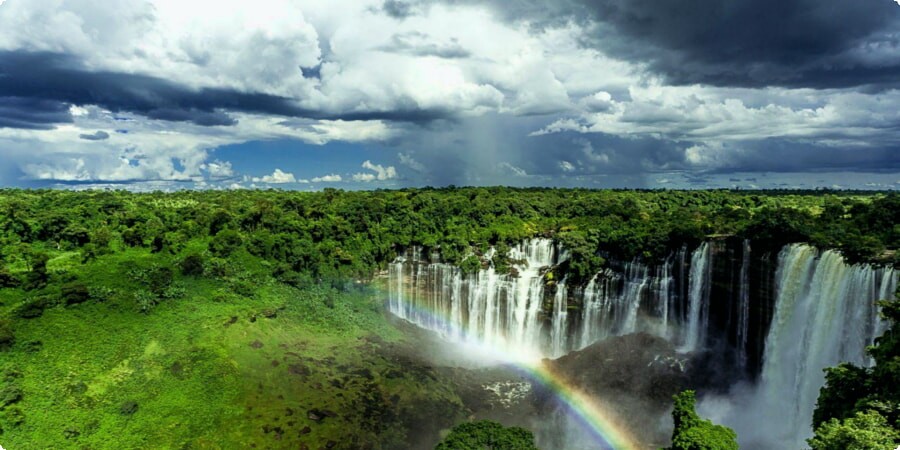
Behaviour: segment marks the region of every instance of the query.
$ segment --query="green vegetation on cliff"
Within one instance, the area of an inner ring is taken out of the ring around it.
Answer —
[[[530,431],[517,427],[505,427],[498,423],[488,420],[475,422],[465,423],[456,426],[444,440],[434,450],[538,450],[534,443],[534,436]]]
[[[695,409],[696,398],[694,391],[688,390],[674,396],[674,409],[672,414],[674,423],[674,429],[672,439],[672,446],[666,450],[738,450],[735,432],[725,426],[713,424],[711,421],[703,419],[696,414]]]
[[[826,385],[821,389],[813,419],[816,436],[808,441],[813,450],[846,450],[893,449],[900,445],[900,334],[897,328],[900,323],[900,293],[894,300],[881,302],[882,314],[891,324],[891,328],[882,335],[868,351],[876,364],[870,368],[862,368],[847,363],[826,370]]]

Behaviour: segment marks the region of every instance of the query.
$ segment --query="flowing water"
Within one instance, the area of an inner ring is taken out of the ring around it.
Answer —
[[[713,349],[738,374],[754,368],[743,394],[732,398],[733,410],[717,417],[738,430],[745,448],[804,448],[804,439],[810,435],[811,414],[824,379],[822,369],[845,361],[863,365],[870,364],[864,350],[886,327],[879,318],[875,301],[893,297],[899,274],[892,269],[865,265],[847,265],[839,254],[800,244],[786,246],[779,254],[775,266],[755,279],[750,274],[755,261],[769,261],[764,255],[752,255],[750,240],[728,247],[721,241],[704,242],[690,252],[685,246],[654,266],[638,259],[612,264],[592,277],[582,288],[546,276],[547,272],[566,260],[567,254],[550,239],[531,239],[511,249],[509,257],[515,262],[511,274],[498,274],[490,263],[491,251],[484,258],[489,263],[475,274],[465,275],[461,270],[415,248],[390,265],[388,307],[393,314],[459,342],[486,344],[516,358],[556,357],[612,336],[644,331],[670,340],[683,353]]]

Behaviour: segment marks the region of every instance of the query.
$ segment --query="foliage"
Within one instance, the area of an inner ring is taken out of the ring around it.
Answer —
[[[0,286],[14,287],[20,277],[28,289],[41,289],[52,275],[41,258],[58,256],[61,251],[80,251],[85,263],[106,254],[134,248],[165,255],[181,254],[230,258],[232,253],[246,252],[268,261],[287,278],[299,282],[298,274],[314,279],[367,278],[383,268],[408,246],[417,245],[428,251],[438,251],[444,260],[474,270],[478,262],[469,256],[496,247],[493,264],[500,274],[510,270],[504,249],[529,237],[554,237],[568,248],[571,259],[560,274],[574,283],[587,281],[609,258],[659,260],[684,244],[691,246],[711,235],[730,235],[754,239],[760,251],[773,250],[787,242],[809,241],[823,248],[839,249],[851,262],[896,259],[900,237],[900,194],[867,194],[826,191],[604,191],[577,189],[516,188],[486,188],[408,189],[397,191],[347,192],[331,189],[320,192],[291,192],[273,191],[148,193],[38,191],[0,190],[0,253],[7,256],[9,276],[0,271]],[[196,258],[185,258],[194,277],[198,275]]]
[[[202,256],[198,254],[190,254],[183,259],[180,266],[182,274],[188,276],[201,276],[204,271],[204,261]]]
[[[464,423],[456,426],[444,440],[436,446],[436,450],[537,450],[534,441],[534,436],[530,431],[517,427],[511,427],[507,428],[500,424],[492,421],[483,420],[475,422]]]
[[[90,290],[84,283],[78,282],[72,282],[62,286],[61,291],[61,296],[62,300],[65,305],[70,305],[82,303],[90,300],[91,296]]]
[[[736,433],[725,426],[713,424],[711,421],[700,418],[694,410],[696,400],[694,391],[687,390],[674,396],[675,403],[673,413],[674,427],[671,450],[737,450]]]
[[[0,190],[0,347],[0,368],[26,374],[9,383],[10,403],[0,416],[5,446],[24,449],[39,441],[42,448],[104,448],[114,441],[122,448],[219,448],[238,443],[243,447],[323,448],[334,437],[350,448],[404,448],[406,428],[399,418],[417,398],[446,426],[464,417],[458,396],[439,376],[421,376],[408,381],[386,380],[381,374],[396,370],[397,359],[378,355],[370,341],[399,339],[395,329],[383,319],[372,293],[358,287],[413,245],[473,272],[489,262],[499,274],[510,272],[509,247],[533,236],[552,238],[568,248],[570,259],[552,272],[552,281],[587,282],[609,259],[653,261],[666,257],[673,250],[718,234],[757,239],[753,250],[767,251],[789,241],[809,241],[821,247],[838,249],[851,261],[897,262],[900,235],[900,194],[819,191],[603,191],[576,189],[517,189],[497,187],[354,192],[327,189],[322,192],[261,191],[148,193]],[[875,368],[830,373],[829,384],[847,387],[822,401],[821,421],[848,419],[871,410],[896,425],[900,384],[895,335],[882,337],[872,353],[879,362]],[[282,416],[292,397],[310,401],[305,407],[334,409],[342,419],[327,421],[307,435],[274,431],[300,419]],[[693,424],[678,435],[681,443],[707,437],[731,449],[728,431],[685,413],[681,418]],[[340,366],[375,376],[338,379],[348,373]],[[119,413],[128,401],[138,405],[128,416]]]
[[[900,445],[900,430],[890,425],[887,420],[876,411],[868,411],[866,412],[857,412],[852,416],[844,420],[840,420],[833,418],[821,424],[816,431],[816,436],[807,441],[813,450],[891,450]]]
[[[821,390],[813,418],[815,437],[808,441],[814,450],[847,449],[866,449],[893,448],[900,444],[900,403],[900,334],[897,329],[900,318],[900,291],[893,301],[880,302],[882,316],[891,323],[891,328],[875,341],[875,345],[868,348],[868,353],[875,361],[874,367],[864,368],[845,363],[833,368],[826,369],[826,383]]]

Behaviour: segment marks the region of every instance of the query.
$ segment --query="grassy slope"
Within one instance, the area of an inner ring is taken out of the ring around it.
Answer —
[[[330,440],[339,448],[404,448],[410,413],[431,404],[451,422],[458,418],[460,403],[457,395],[438,379],[397,373],[405,368],[380,349],[380,342],[396,342],[402,336],[383,319],[372,292],[345,293],[318,287],[300,290],[273,282],[255,259],[243,254],[235,277],[251,281],[254,299],[236,295],[227,288],[231,280],[177,278],[187,291],[182,299],[164,301],[147,314],[140,314],[132,296],[139,287],[126,275],[126,265],[145,266],[172,258],[129,249],[81,266],[77,255],[60,254],[48,265],[56,278],[75,276],[90,287],[106,286],[114,293],[108,301],[49,308],[39,319],[14,319],[16,346],[0,353],[6,388],[19,387],[23,398],[0,412],[1,444],[11,449],[50,448],[321,448]],[[3,315],[7,315],[27,294],[17,289],[0,290]],[[310,409],[329,410],[337,415],[318,423],[306,417]],[[136,412],[126,415],[122,410],[130,401],[137,404]]]

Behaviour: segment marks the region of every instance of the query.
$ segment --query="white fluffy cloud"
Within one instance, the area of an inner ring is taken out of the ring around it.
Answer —
[[[894,90],[871,94],[841,91],[792,90],[772,88],[764,91],[743,89],[717,89],[694,86],[675,87],[653,84],[646,86],[634,86],[629,91],[629,100],[609,100],[609,108],[559,120],[533,134],[538,135],[567,131],[587,133],[602,133],[620,136],[649,136],[696,143],[754,141],[772,138],[783,138],[829,146],[880,146],[900,144],[900,136],[893,129],[900,119],[900,91]]]
[[[360,182],[384,181],[397,178],[397,170],[392,166],[385,167],[381,165],[376,165],[367,160],[362,164],[362,168],[370,170],[375,173],[357,173],[353,175],[352,180]]]
[[[343,178],[338,174],[331,174],[313,178],[311,181],[317,183],[326,183],[341,182]]]
[[[255,177],[251,180],[254,182],[259,182],[271,184],[277,184],[296,183],[297,179],[295,178],[294,174],[285,172],[280,169],[276,168],[272,174],[261,177]]]
[[[417,172],[424,172],[428,169],[423,164],[418,161],[409,154],[405,153],[399,153],[398,156],[400,163],[404,165]]]

